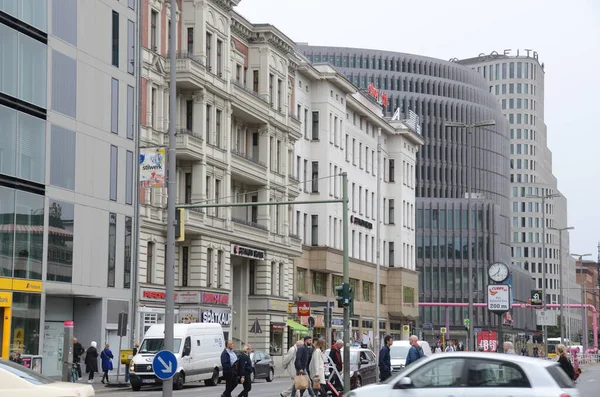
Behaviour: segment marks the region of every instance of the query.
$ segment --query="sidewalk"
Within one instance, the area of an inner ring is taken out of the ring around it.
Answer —
[[[117,374],[110,376],[110,384],[101,384],[102,375],[96,374],[94,381],[91,385],[94,389],[96,393],[107,391],[116,391],[130,388],[129,384],[124,383],[125,379],[125,375],[121,375],[117,380]],[[88,384],[87,376],[78,380],[78,383],[84,384]],[[118,381],[122,382],[120,385]]]

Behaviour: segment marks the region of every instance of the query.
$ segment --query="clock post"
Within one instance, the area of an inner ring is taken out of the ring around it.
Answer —
[[[488,289],[488,310],[498,315],[498,343],[497,352],[503,352],[503,315],[510,310],[511,306],[510,292],[510,285],[504,284],[510,275],[510,269],[507,264],[500,262],[493,262],[488,268],[488,276],[489,280]]]

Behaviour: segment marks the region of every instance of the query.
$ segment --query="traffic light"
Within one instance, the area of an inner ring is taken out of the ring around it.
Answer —
[[[176,217],[175,222],[175,240],[176,242],[180,242],[185,240],[185,209],[183,208],[177,208],[175,213]]]
[[[353,316],[354,314],[354,293],[353,289],[349,284],[348,289],[349,306],[350,316]]]
[[[350,301],[350,288],[349,284],[347,284],[343,283],[343,284],[335,287],[336,293],[336,299],[338,303],[338,307],[341,308],[346,307],[349,305]]]

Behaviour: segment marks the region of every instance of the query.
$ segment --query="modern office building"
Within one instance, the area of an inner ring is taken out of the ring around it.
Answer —
[[[177,58],[176,65],[171,65],[167,56],[168,29],[171,12],[170,3],[144,0],[142,4],[142,32],[141,129],[142,151],[151,155],[168,144],[168,104],[170,67],[177,67],[177,203],[245,203],[294,200],[300,194],[297,182],[291,177],[295,143],[302,138],[301,123],[294,115],[295,105],[293,100],[297,62],[292,41],[273,26],[266,24],[253,24],[231,9],[238,1],[183,1],[178,13]],[[182,218],[185,223],[185,237],[176,246],[176,322],[217,322],[222,325],[227,339],[232,339],[237,347],[250,343],[258,350],[270,352],[278,362],[287,343],[288,303],[292,296],[294,258],[302,254],[301,240],[291,232],[292,206],[252,206],[245,207],[186,210]],[[140,188],[141,215],[138,306],[136,333],[138,340],[151,324],[164,322],[165,287],[164,282],[166,232],[166,188],[144,186]]]
[[[416,264],[420,274],[420,302],[467,302],[468,293],[474,294],[474,302],[485,302],[487,281],[486,268],[495,261],[511,262],[510,241],[509,128],[500,108],[484,79],[468,68],[458,64],[422,56],[377,50],[312,46],[301,44],[296,48],[312,62],[328,62],[339,68],[354,85],[365,89],[371,84],[388,95],[388,116],[399,109],[402,118],[409,118],[410,110],[417,114],[425,144],[417,154],[416,183],[417,206],[416,217],[417,241]],[[428,338],[439,331],[439,327],[449,327],[453,338],[464,339],[466,335],[462,322],[467,316],[467,308],[447,308],[439,306],[420,309],[420,321]],[[515,300],[526,301],[533,286],[527,273],[514,267],[512,278]],[[494,119],[497,126],[475,129],[472,138],[472,152],[468,150],[466,129],[444,128],[445,121],[471,123]],[[511,324],[516,332],[536,328],[532,312],[524,310],[513,313]],[[497,317],[483,308],[478,308],[474,320],[475,327],[487,328],[497,323]],[[472,194],[471,225],[467,225],[468,211],[468,193]],[[469,244],[474,272],[468,275]],[[472,161],[472,179],[467,169],[467,157]],[[467,291],[469,276],[473,281],[473,291]]]
[[[118,344],[116,334],[118,313],[131,311],[133,238],[136,200],[134,190],[137,129],[136,116],[136,32],[137,12],[135,1],[41,1],[0,1],[0,291],[0,327],[2,338],[2,357],[7,358],[10,350],[43,356],[43,373],[51,376],[60,375],[64,361],[62,354],[63,321],[74,321],[76,335],[86,348],[92,342]]]
[[[568,227],[567,200],[557,189],[557,180],[552,171],[552,154],[548,146],[548,134],[544,119],[544,85],[545,77],[544,64],[540,63],[538,53],[531,50],[520,50],[513,54],[508,50],[499,55],[497,52],[455,62],[471,68],[482,76],[486,82],[490,93],[495,95],[510,125],[510,172],[511,194],[511,248],[512,264],[529,272],[534,279],[536,288],[542,289],[544,272],[546,281],[546,303],[560,303],[560,255],[563,254],[564,279],[575,273],[575,261],[569,257],[569,231],[562,231],[562,251],[559,247],[559,229]],[[544,208],[540,196],[559,195],[559,197],[548,199]],[[546,218],[546,236],[543,235],[543,210]],[[546,253],[542,252],[542,240],[546,239]],[[544,269],[541,261],[544,256],[546,265]]]
[[[342,199],[342,172],[346,172],[350,215],[348,234],[350,255],[350,282],[355,299],[350,338],[352,342],[363,342],[371,348],[376,348],[376,321],[379,321],[380,338],[388,332],[398,339],[408,337],[408,331],[402,335],[403,325],[414,329],[418,311],[418,277],[415,260],[415,187],[416,156],[423,142],[422,137],[402,123],[384,119],[381,104],[366,91],[360,91],[335,68],[325,63],[312,65],[306,58],[301,57],[295,80],[296,115],[302,123],[302,138],[297,142],[293,167],[294,179],[300,182],[300,201]],[[342,337],[343,325],[343,309],[334,308],[331,335],[326,335],[323,312],[327,301],[335,302],[335,287],[343,284],[343,225],[341,204],[309,204],[296,206],[291,230],[304,241],[302,257],[296,260],[294,302],[310,302],[312,316],[315,321],[313,334],[327,336],[333,341]],[[376,317],[376,267],[378,253],[381,261],[381,277],[380,318]],[[381,179],[381,209],[377,205],[377,179]],[[381,239],[379,247],[376,238],[377,222],[381,224]],[[299,316],[298,320],[305,326],[309,325],[308,316]],[[378,160],[378,141],[381,146],[381,154]]]

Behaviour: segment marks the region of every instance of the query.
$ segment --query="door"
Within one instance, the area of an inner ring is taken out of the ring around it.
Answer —
[[[363,384],[366,385],[376,383],[376,378],[375,355],[368,351],[361,351],[360,358],[360,370],[362,377]]]
[[[471,359],[466,363],[467,371],[467,377],[469,386],[473,391],[478,389],[490,395],[509,395],[515,397],[527,397],[535,394],[527,376],[523,370],[518,364],[508,361],[484,359]]]
[[[192,378],[195,376],[193,356],[191,340],[191,336],[185,337],[183,349],[181,350],[182,354],[182,357],[180,362],[183,368],[186,373],[190,374],[188,381],[192,381],[196,379]],[[190,353],[184,356],[183,355],[186,350]]]
[[[452,358],[449,353],[450,357],[432,361],[418,367],[413,370],[406,373],[406,377],[410,378],[412,385],[404,389],[395,389],[391,395],[395,397],[457,397],[474,396],[478,395],[466,393],[467,380],[465,374],[465,360],[462,358]],[[410,365],[419,365],[415,363]]]

